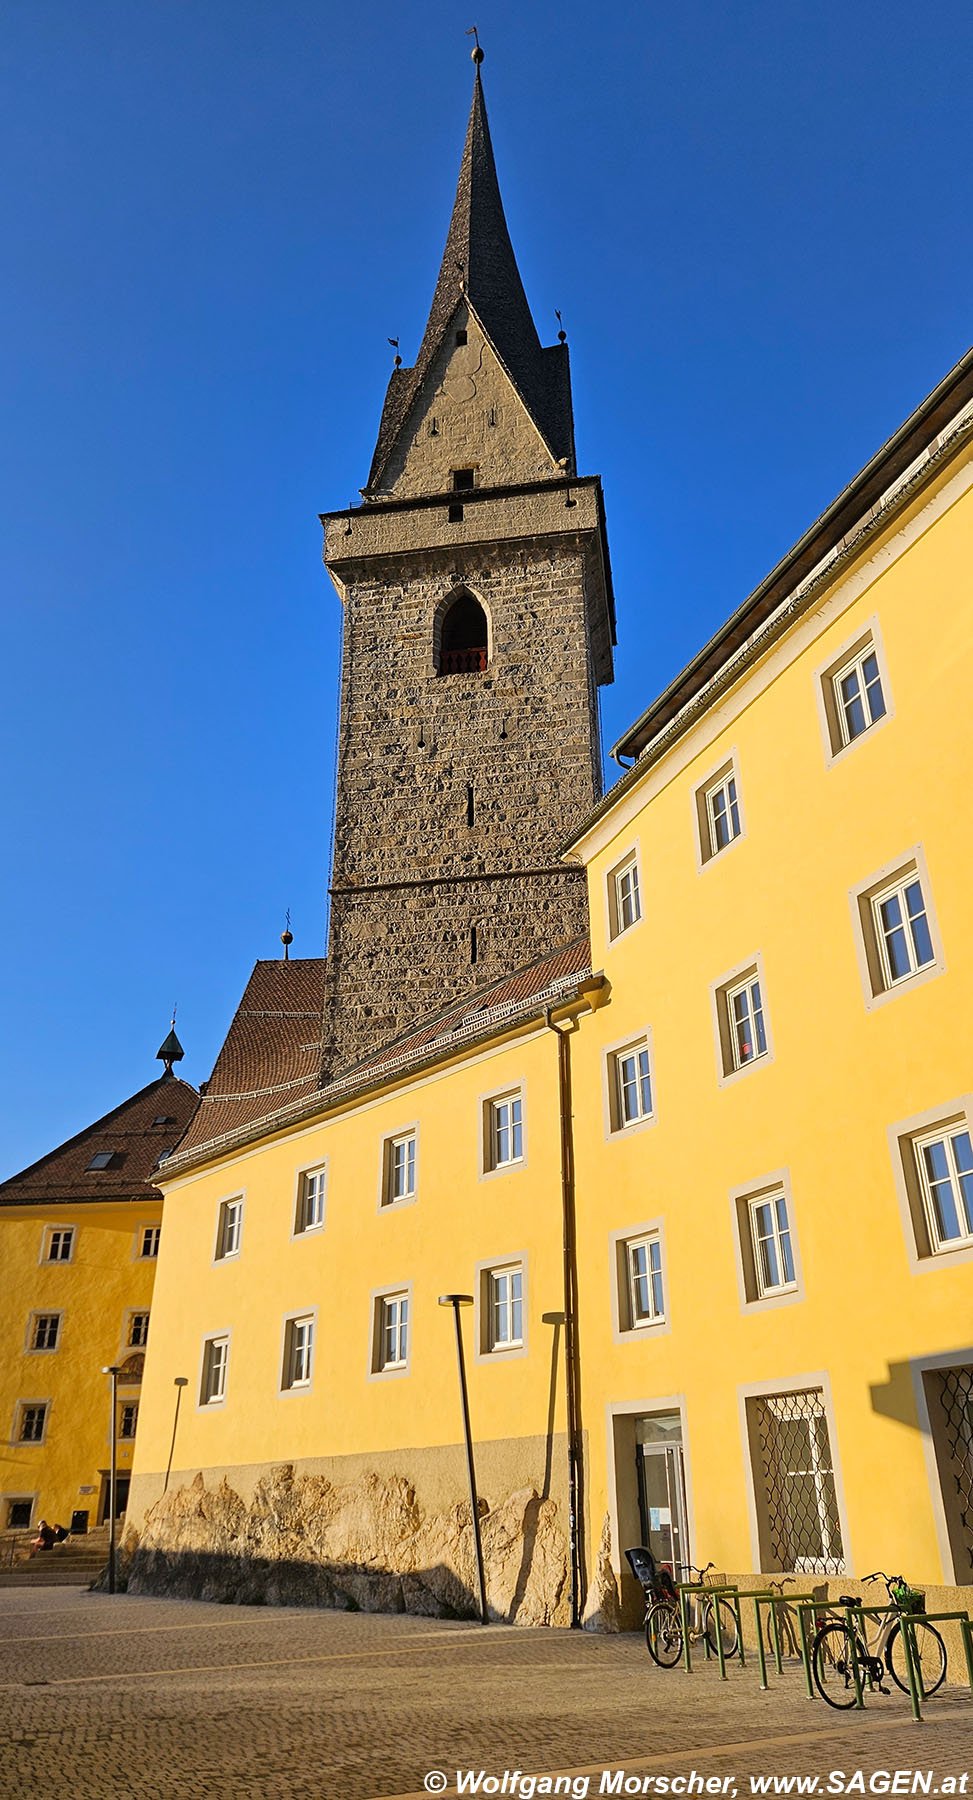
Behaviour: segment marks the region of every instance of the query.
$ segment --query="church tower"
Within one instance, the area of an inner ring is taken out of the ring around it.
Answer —
[[[442,1006],[587,931],[585,874],[559,861],[559,848],[602,792],[596,686],[611,681],[614,610],[600,479],[576,474],[568,346],[540,344],[510,242],[493,156],[477,50],[472,104],[449,233],[426,328],[413,368],[395,362],[362,506],[323,516],[325,564],[345,607],[332,896],[325,994],[323,1080],[333,1078]]]

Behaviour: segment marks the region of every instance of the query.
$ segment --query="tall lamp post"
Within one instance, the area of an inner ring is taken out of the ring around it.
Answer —
[[[452,1307],[454,1319],[459,1380],[461,1397],[475,1552],[477,1568],[481,1624],[487,1625],[488,1619],[484,1567],[478,1508],[470,1416],[460,1313],[460,1308],[473,1305],[473,1296],[462,1294],[439,1295],[439,1306]]]
[[[116,1591],[116,1505],[117,1483],[117,1386],[121,1368],[115,1364],[102,1369],[111,1378],[110,1466],[109,1487],[109,1537],[108,1592],[113,1596]]]
[[[176,1394],[173,1428],[169,1454],[164,1484],[163,1493],[167,1492],[171,1471],[175,1446],[182,1391],[188,1384],[188,1378],[178,1376],[173,1378]]]

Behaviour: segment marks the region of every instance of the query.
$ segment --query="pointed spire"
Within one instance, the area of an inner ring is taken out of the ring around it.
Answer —
[[[431,309],[417,360],[417,369],[425,366],[435,352],[457,304],[465,294],[510,370],[516,375],[527,359],[533,362],[541,348],[513,250],[503,207],[489,127],[481,74],[481,61],[476,62],[472,101],[452,216]]]
[[[170,1027],[170,1031],[156,1054],[156,1059],[164,1062],[164,1076],[171,1076],[173,1063],[183,1060],[185,1054],[182,1046],[175,1031],[176,1009],[174,1005]]]
[[[483,54],[477,41],[473,54],[475,69],[472,100],[453,209],[443,257],[422,341],[414,368],[395,368],[390,382],[366,495],[378,487],[399,433],[461,300],[468,301],[509,373],[555,459],[574,462],[573,426],[567,358],[563,342],[547,350],[541,346],[518,268],[504,212],[488,120],[481,73]]]

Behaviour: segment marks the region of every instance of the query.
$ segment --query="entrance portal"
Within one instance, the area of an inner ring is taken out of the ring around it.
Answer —
[[[668,1566],[675,1579],[679,1579],[689,1553],[687,1528],[681,1420],[677,1413],[649,1415],[635,1420],[636,1460],[639,1511],[643,1544],[651,1550],[657,1561]]]

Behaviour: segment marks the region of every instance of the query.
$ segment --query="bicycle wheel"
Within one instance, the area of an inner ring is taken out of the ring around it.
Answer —
[[[831,1706],[840,1710],[856,1706],[856,1693],[852,1655],[853,1634],[846,1624],[835,1621],[823,1625],[814,1638],[812,1649],[812,1671],[815,1684],[822,1698]],[[865,1647],[858,1638],[854,1640],[858,1655],[860,1678],[864,1683],[867,1661]]]
[[[704,1621],[704,1631],[706,1640],[711,1650],[716,1654],[718,1649],[717,1636],[717,1621],[722,1642],[724,1658],[729,1658],[737,1653],[739,1642],[738,1628],[735,1611],[731,1603],[723,1597],[715,1597],[705,1602]]]
[[[920,1697],[927,1697],[937,1691],[944,1681],[947,1668],[947,1654],[944,1641],[933,1625],[917,1622],[913,1628],[916,1671],[919,1683]],[[901,1624],[896,1623],[889,1638],[886,1651],[886,1666],[893,1680],[902,1691],[909,1693],[908,1668]]]
[[[665,1601],[657,1601],[650,1608],[646,1617],[645,1628],[646,1644],[652,1658],[660,1667],[671,1668],[677,1664],[682,1654],[683,1640],[678,1608]]]

